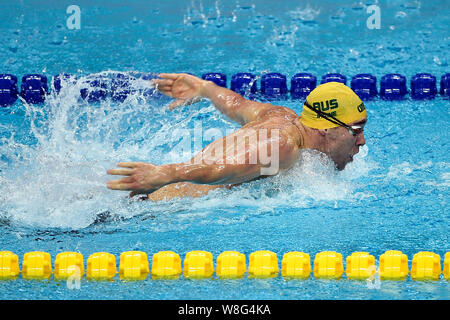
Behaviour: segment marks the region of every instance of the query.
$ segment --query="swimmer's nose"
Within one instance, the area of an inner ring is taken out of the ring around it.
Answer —
[[[364,134],[363,132],[357,136],[356,145],[360,147],[361,146],[365,145],[366,141],[365,140]]]

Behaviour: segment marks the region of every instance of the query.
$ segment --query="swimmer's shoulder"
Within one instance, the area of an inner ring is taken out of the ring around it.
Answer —
[[[274,105],[270,105],[270,107],[259,115],[257,119],[246,124],[241,128],[266,129],[279,129],[280,135],[284,136],[284,139],[287,144],[292,144],[299,148],[303,148],[304,142],[303,135],[296,124],[299,117],[294,110],[286,107]]]
[[[294,118],[298,117],[294,110],[290,109],[291,108],[275,105],[269,105],[271,106],[267,108],[257,117],[260,119],[270,118],[277,117],[286,117],[290,118],[294,117]]]

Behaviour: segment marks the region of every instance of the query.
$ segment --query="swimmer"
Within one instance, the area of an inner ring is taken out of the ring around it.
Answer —
[[[344,169],[365,142],[363,130],[367,120],[367,113],[363,102],[350,88],[341,83],[331,82],[319,85],[307,96],[300,116],[287,107],[280,106],[248,100],[231,90],[218,86],[212,82],[187,74],[161,73],[159,79],[152,80],[159,91],[175,99],[169,106],[170,110],[183,105],[188,105],[199,101],[204,98],[209,99],[217,109],[243,126],[228,136],[212,142],[188,161],[179,163],[159,165],[141,162],[118,162],[117,168],[108,170],[107,174],[125,176],[120,179],[106,183],[109,189],[130,191],[130,197],[142,194],[149,199],[155,201],[177,197],[197,197],[203,195],[216,188],[228,188],[246,182],[275,175],[292,167],[298,159],[302,149],[312,149],[320,151],[332,159],[338,170]],[[267,155],[271,161],[262,158],[263,153]],[[236,141],[246,141],[240,144]]]

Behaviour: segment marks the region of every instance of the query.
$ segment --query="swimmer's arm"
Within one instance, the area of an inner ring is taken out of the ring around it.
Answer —
[[[255,120],[263,113],[271,109],[276,107],[268,103],[263,103],[249,100],[235,92],[217,85],[210,81],[204,81],[201,93],[202,97],[210,99],[216,108],[230,118],[242,125]]]
[[[239,94],[231,90],[217,85],[210,81],[203,80],[194,76],[186,74],[171,74],[163,73],[159,75],[162,79],[153,81],[161,92],[176,99],[169,107],[170,110],[181,105],[187,105],[198,101],[202,98],[209,98],[217,109],[229,117],[242,125],[258,119],[262,115],[271,110],[281,110],[284,112],[294,113],[291,109],[270,104],[247,100]]]
[[[223,142],[219,140],[212,143],[189,161],[183,163],[166,165],[171,174],[174,182],[186,181],[199,184],[221,185],[222,184],[236,184],[251,181],[257,178],[269,176],[278,174],[282,170],[292,167],[298,158],[299,151],[298,146],[294,144],[284,137],[280,137],[278,143],[278,150],[271,152],[266,160],[262,161],[261,156],[263,147],[266,151],[270,144],[269,140],[262,141],[259,145],[257,144],[252,145],[244,151],[244,161],[242,161],[242,154],[238,153],[228,159],[227,158],[215,159],[215,156],[210,157],[206,154],[211,154],[207,148],[212,148]],[[255,164],[250,159],[252,153],[259,155]]]
[[[261,176],[261,166],[256,164],[248,165],[243,164],[239,165],[195,164],[182,163],[178,164],[173,164],[167,165],[174,182],[179,182],[184,181],[199,184],[219,185],[226,184],[237,184],[250,181]]]
[[[113,190],[125,190],[132,191],[130,194],[131,197],[138,194],[148,194],[153,192],[166,185],[184,181],[199,184],[221,185],[222,184],[235,184],[249,181],[261,176],[261,168],[258,164],[248,165],[236,165],[200,164],[182,163],[157,166],[149,163],[135,162],[124,162],[117,165],[121,169],[111,169],[106,172],[112,175],[123,175],[128,177],[108,182],[107,187]]]
[[[236,184],[251,181],[260,177],[279,174],[280,170],[288,168],[294,164],[298,158],[298,146],[289,138],[279,133],[278,129],[268,132],[266,138],[263,131],[259,133],[259,139],[256,139],[256,133],[250,129],[241,128],[232,134],[223,138],[214,141],[193,157],[190,161],[178,164],[169,165],[173,172],[173,176],[176,182],[185,181],[200,184],[209,184],[213,185],[230,184]],[[250,136],[252,132],[255,133],[255,137]],[[245,145],[241,144],[245,140]]]
[[[201,184],[219,185],[224,184],[236,184],[253,180],[259,177],[274,175],[285,169],[290,168],[298,158],[298,147],[282,136],[280,136],[278,153],[274,151],[272,158],[272,152],[268,155],[269,159],[262,161],[260,157],[256,162],[251,161],[251,155],[256,153],[261,156],[263,148],[268,148],[272,143],[270,139],[264,140],[247,148],[240,153],[234,154],[228,158],[213,156],[211,151],[223,145],[224,140],[220,139],[212,143],[189,161],[180,163],[157,166],[149,163],[135,162],[119,163],[118,165],[122,169],[110,169],[107,173],[113,175],[125,175],[122,179],[108,182],[107,187],[114,190],[131,190],[130,197],[139,194],[148,194],[166,185],[183,181]]]

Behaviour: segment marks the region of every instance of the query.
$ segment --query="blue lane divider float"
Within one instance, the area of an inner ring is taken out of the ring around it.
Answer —
[[[436,77],[428,73],[419,73],[412,77],[411,82],[411,98],[418,100],[429,99],[433,99],[437,93],[436,82]]]
[[[45,96],[48,92],[47,77],[44,75],[34,74],[31,74],[23,76],[21,86],[21,90],[20,94],[23,99],[28,103],[36,104],[44,102]]]
[[[354,92],[363,100],[370,100],[377,96],[378,92],[377,91],[377,81],[376,77],[370,74],[359,74],[352,77],[351,83],[351,87]]]
[[[317,79],[314,75],[307,73],[297,73],[291,78],[291,82],[290,93],[292,99],[303,99],[307,97],[312,90],[316,87],[317,83]]]
[[[232,76],[230,89],[244,96],[251,96],[257,93],[257,85],[256,76],[250,73],[238,73]]]
[[[286,76],[280,73],[269,73],[263,75],[261,79],[261,92],[267,100],[282,100],[287,99],[287,94],[288,90],[287,89]]]
[[[400,74],[387,74],[382,77],[380,83],[380,95],[382,99],[389,100],[399,100],[403,99],[408,92],[406,86],[406,77]]]
[[[227,78],[225,74],[221,73],[207,73],[202,75],[202,79],[214,82],[216,85],[227,88]]]
[[[317,86],[317,79],[314,75],[307,73],[297,73],[291,78],[289,91],[287,87],[286,76],[280,73],[272,73],[264,74],[260,80],[261,87],[258,91],[257,83],[258,77],[251,73],[237,73],[232,76],[230,89],[251,99],[255,98],[257,93],[268,100],[283,100],[288,98],[288,91],[292,100],[303,99]],[[136,80],[151,80],[159,77],[154,73],[125,72],[115,74],[111,76],[94,74],[86,76],[85,85],[80,91],[81,97],[89,103],[99,102],[110,96],[113,101],[123,102],[130,94],[137,91],[146,99],[150,98],[157,99],[163,97],[162,93],[151,87],[144,86],[136,88],[131,84]],[[37,104],[44,102],[46,94],[49,92],[46,75],[30,74],[23,76],[19,93],[17,77],[11,74],[0,74],[0,107],[6,107],[15,103],[19,94],[27,103]],[[370,74],[361,73],[352,77],[350,87],[365,101],[373,99],[378,96],[384,100],[403,100],[408,93],[406,77],[398,73],[386,74],[380,78],[380,91],[377,90],[377,78]],[[433,99],[438,93],[445,98],[450,98],[450,72],[442,75],[440,81],[440,91],[437,90],[436,76],[428,73],[418,73],[411,78],[410,85],[411,98],[415,100],[422,100]],[[53,77],[52,88],[58,94],[63,85],[74,84],[77,80],[77,76],[62,73]],[[222,87],[227,87],[227,76],[222,73],[204,73],[201,78],[213,82]],[[336,81],[346,84],[347,76],[337,73],[329,73],[322,76],[321,83]]]
[[[322,84],[329,82],[340,82],[344,84],[348,83],[347,82],[347,80],[346,76],[343,75],[338,73],[329,73],[322,76],[321,83]]]
[[[15,75],[9,74],[0,74],[0,106],[6,106],[14,104],[18,97],[18,93],[17,78]]]
[[[111,97],[113,101],[123,102],[132,92],[133,91],[132,87],[131,82],[133,78],[128,75],[121,73],[119,73],[112,79],[111,84]]]
[[[53,87],[54,90],[59,94],[63,85],[62,86],[62,82],[70,78],[70,75],[65,73],[62,73],[54,76],[52,81]]]
[[[59,94],[61,90],[62,87],[67,84],[73,84],[77,81],[76,80],[75,76],[71,76],[71,75],[66,73],[62,73],[53,77],[53,87],[55,91]]]
[[[450,73],[449,73],[442,75],[440,83],[440,93],[443,97],[444,96],[450,97]]]
[[[105,76],[99,75],[91,75],[93,76],[88,76],[86,82],[87,88],[80,89],[81,97],[91,103],[101,102],[99,101],[106,99],[108,94],[107,79]]]

